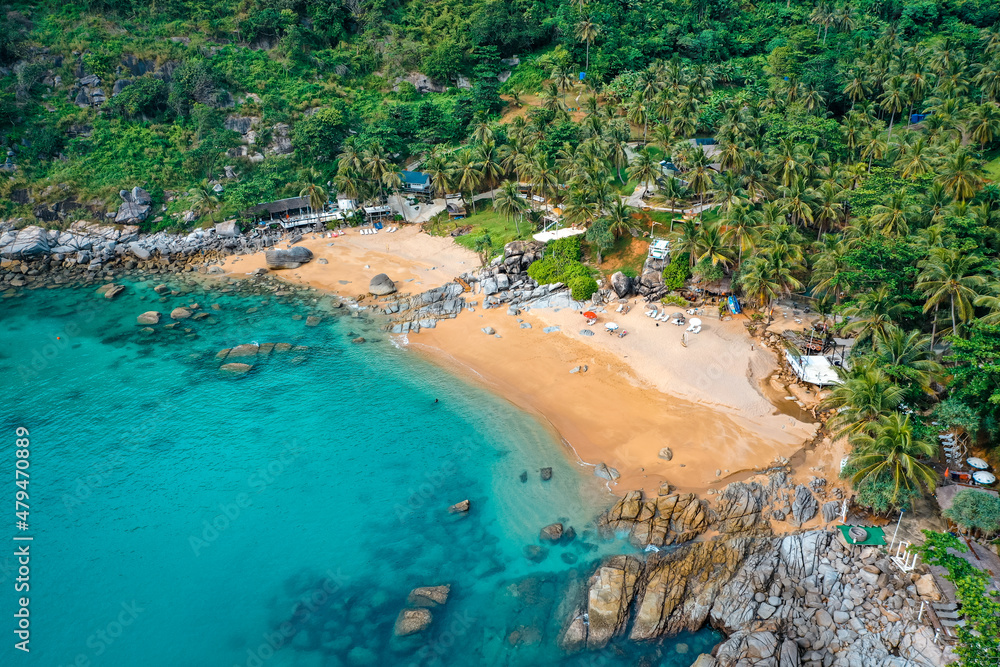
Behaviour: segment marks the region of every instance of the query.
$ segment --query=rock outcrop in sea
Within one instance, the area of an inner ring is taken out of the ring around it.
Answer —
[[[695,664],[704,667],[858,667],[944,664],[944,655],[925,616],[923,623],[917,620],[922,601],[937,599],[926,577],[901,571],[885,553],[873,547],[846,545],[836,530],[817,529],[775,536],[771,522],[774,503],[792,502],[792,522],[807,522],[816,512],[817,501],[805,484],[789,489],[783,472],[776,472],[762,482],[736,482],[723,489],[713,506],[691,494],[672,494],[644,500],[640,491],[627,494],[598,520],[602,532],[624,534],[647,551],[643,556],[619,555],[602,560],[566,616],[560,643],[567,652],[601,649],[617,636],[643,642],[699,629],[708,624],[728,636],[712,655],[702,655]],[[718,534],[709,539],[694,539],[711,531]]]

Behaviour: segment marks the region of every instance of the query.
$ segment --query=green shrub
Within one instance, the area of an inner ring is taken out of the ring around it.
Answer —
[[[528,267],[528,275],[533,279],[540,284],[545,284],[558,282],[558,278],[561,274],[562,267],[557,265],[552,257],[547,257],[540,260],[535,261]]]
[[[985,492],[974,489],[963,489],[955,494],[952,506],[943,512],[944,516],[967,529],[978,529],[988,533],[1000,531],[1000,499]]]
[[[707,258],[697,263],[694,269],[694,274],[698,276],[703,282],[712,282],[720,280],[725,276],[721,266],[717,264],[713,264],[710,259]]]
[[[549,242],[546,246],[543,259],[534,261],[528,268],[528,275],[540,284],[547,284],[561,282],[570,287],[574,300],[584,300],[590,298],[597,289],[597,284],[592,275],[592,270],[580,262],[581,252],[581,236],[573,236]]]
[[[672,292],[681,289],[691,274],[688,264],[687,254],[674,258],[671,262],[663,271],[663,278],[665,287]]]
[[[578,276],[571,278],[568,283],[573,299],[579,301],[584,301],[588,299],[597,291],[598,287],[596,280],[592,277],[588,275],[586,276]]]
[[[631,279],[636,279],[638,276],[638,272],[634,269],[630,267],[621,267],[621,273],[627,277]]]
[[[673,305],[678,306],[683,308],[688,306],[689,302],[681,297],[677,295],[668,295],[660,299],[660,303],[664,305]]]

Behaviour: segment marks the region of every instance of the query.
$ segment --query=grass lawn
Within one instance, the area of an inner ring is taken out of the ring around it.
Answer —
[[[1000,183],[1000,155],[997,155],[984,165],[984,169],[989,179]]]
[[[530,222],[526,220],[519,223],[521,233],[518,234],[514,219],[507,221],[504,217],[493,210],[491,200],[476,201],[477,212],[461,220],[452,221],[445,219],[436,225],[432,223],[425,226],[433,235],[447,235],[456,229],[471,226],[471,231],[454,239],[456,243],[471,250],[475,250],[476,241],[484,231],[489,233],[495,251],[500,250],[505,244],[517,239],[529,238],[533,230]],[[471,205],[467,205],[467,210],[471,213]]]
[[[597,266],[598,270],[605,276],[609,276],[618,271],[622,271],[631,277],[638,276],[641,272],[642,267],[648,253],[649,240],[644,238],[635,238],[627,234],[617,238],[611,249],[604,253],[602,264],[596,265],[596,254],[589,244],[584,244],[588,252],[590,263]]]

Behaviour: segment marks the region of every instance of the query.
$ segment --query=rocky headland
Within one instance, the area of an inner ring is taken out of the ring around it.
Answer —
[[[668,487],[656,498],[644,499],[640,492],[629,493],[598,519],[601,533],[624,535],[646,551],[641,555],[618,555],[603,560],[580,591],[566,618],[559,644],[569,652],[602,650],[616,636],[647,642],[709,625],[728,636],[711,655],[703,654],[694,664],[700,667],[795,667],[939,665],[947,663],[948,652],[937,644],[926,613],[919,622],[920,604],[941,599],[931,574],[919,571],[903,573],[880,548],[847,545],[836,528],[794,529],[816,516],[819,503],[807,485],[789,486],[785,471],[776,471],[758,480],[731,483],[710,503],[691,494],[671,494]],[[785,515],[791,525],[776,526],[776,513]],[[832,500],[823,505],[822,515],[829,518]]]

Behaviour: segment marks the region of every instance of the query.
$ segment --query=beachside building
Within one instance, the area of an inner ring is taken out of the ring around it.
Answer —
[[[371,223],[389,219],[393,217],[393,213],[391,207],[387,205],[366,207],[363,210],[366,220]]]
[[[318,216],[314,214],[310,206],[308,197],[292,197],[256,205],[248,210],[247,214],[252,217],[262,226],[280,226],[285,229],[290,229],[298,227],[310,226],[319,223]]]
[[[404,195],[414,197],[426,201],[430,201],[433,197],[433,190],[430,175],[422,172],[408,171],[401,171],[401,177],[403,184],[401,191]]]
[[[461,195],[446,195],[446,209],[449,216],[449,219],[454,220],[464,219],[467,215],[465,204]]]
[[[357,201],[343,195],[338,195],[336,202],[328,202],[324,211],[312,211],[308,197],[293,197],[256,205],[247,211],[246,215],[255,219],[260,227],[279,227],[286,229],[315,226],[324,226],[329,222],[345,220],[353,214],[357,207]]]

